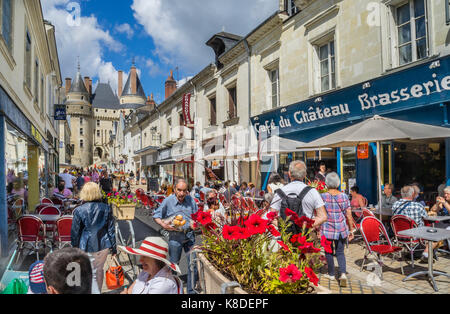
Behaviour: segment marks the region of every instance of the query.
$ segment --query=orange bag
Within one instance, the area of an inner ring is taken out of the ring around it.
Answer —
[[[120,265],[115,257],[113,259],[117,266],[116,267],[110,266],[105,275],[106,279],[106,284],[109,290],[114,290],[118,289],[124,285],[124,276],[123,269]]]

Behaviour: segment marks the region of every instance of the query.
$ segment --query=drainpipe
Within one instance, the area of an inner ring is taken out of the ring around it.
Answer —
[[[192,139],[190,140],[194,141],[196,140],[195,125],[195,120],[198,116],[198,109],[197,96],[197,92],[195,84],[194,84],[191,79],[189,82],[193,88],[194,90],[195,111],[195,116],[193,120],[194,120],[194,126],[192,130]],[[195,152],[196,154],[195,150],[193,153],[194,159],[193,157],[193,161],[192,172],[193,170],[192,176],[195,182],[196,177],[195,164]],[[199,145],[195,145],[195,147],[199,147]]]
[[[245,48],[247,52],[248,73],[248,132],[248,144],[250,148],[251,138],[251,129],[252,127],[250,117],[251,119],[251,109],[252,105],[251,98],[251,48],[246,38],[243,40]],[[251,171],[249,174],[249,179],[251,182]],[[249,162],[251,166],[251,161],[249,161]]]

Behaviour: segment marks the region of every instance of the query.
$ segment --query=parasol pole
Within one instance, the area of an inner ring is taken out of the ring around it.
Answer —
[[[380,221],[382,221],[382,196],[381,185],[382,187],[381,178],[381,148],[380,141],[377,141],[377,166],[378,176],[377,180],[378,184],[378,202],[380,214]]]

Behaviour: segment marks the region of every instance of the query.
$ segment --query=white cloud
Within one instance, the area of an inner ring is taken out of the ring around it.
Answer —
[[[132,39],[132,38],[134,35],[134,31],[128,23],[124,23],[124,24],[117,25],[115,28],[115,32],[116,31],[119,33],[126,34],[128,39]]]
[[[56,38],[63,79],[66,77],[74,77],[76,73],[78,57],[80,57],[81,72],[82,76],[97,77],[103,82],[111,81],[117,88],[117,73],[111,62],[107,62],[103,57],[105,49],[109,49],[115,52],[120,52],[124,50],[124,46],[110,35],[109,31],[102,29],[95,16],[83,16],[83,11],[76,12],[77,9],[73,9],[72,4],[77,5],[77,2],[71,2],[68,0],[42,0],[44,18],[49,21],[55,26],[56,34]],[[75,18],[75,23],[70,23],[71,13]]]
[[[180,0],[133,0],[132,8],[134,12],[134,16],[137,21],[154,40],[156,47],[154,52],[163,63],[173,66],[178,66],[188,71],[199,71],[214,60],[213,50],[204,44],[215,34],[224,31],[238,35],[244,36],[278,9],[278,0],[254,0],[250,1],[234,0],[221,1],[199,0],[189,0],[189,2]]]

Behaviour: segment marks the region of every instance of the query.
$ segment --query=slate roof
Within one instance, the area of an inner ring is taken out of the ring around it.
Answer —
[[[94,94],[92,96],[92,104],[93,108],[105,109],[120,110],[121,108],[120,102],[118,98],[114,93],[110,85],[105,83],[99,83],[96,89]]]
[[[132,93],[131,86],[131,75],[129,75],[126,83],[124,87],[122,92],[122,96],[138,96],[143,98],[146,99],[146,96],[143,88],[138,75],[136,72],[137,88],[137,93],[135,94]]]
[[[71,87],[70,88],[69,93],[75,93],[73,92],[80,93],[88,93],[81,75],[80,72],[78,72],[75,78],[74,82],[71,83]]]

